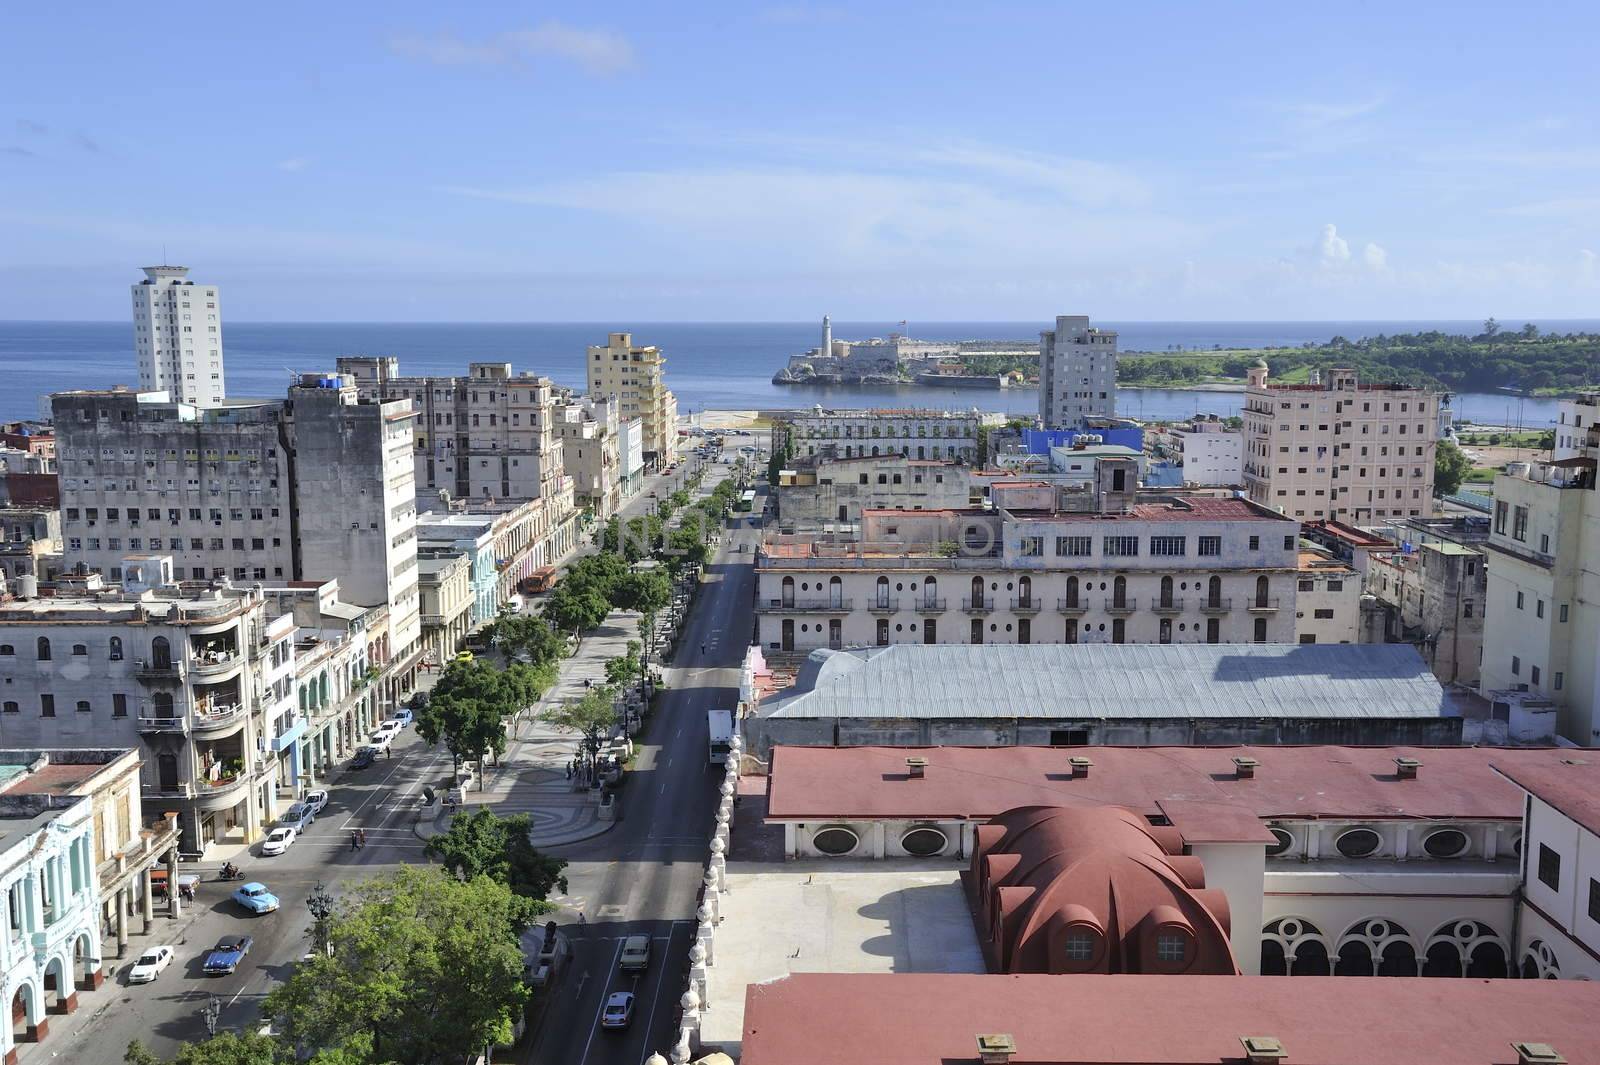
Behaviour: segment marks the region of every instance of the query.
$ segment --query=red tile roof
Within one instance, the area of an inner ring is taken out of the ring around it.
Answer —
[[[1279,1040],[1291,1065],[1515,1065],[1511,1042],[1547,1042],[1571,1063],[1600,1061],[1600,983],[1576,981],[1133,975],[804,974],[747,987],[741,1065],[937,1065],[976,1062],[978,1033],[1005,1033],[1016,1041],[1014,1064],[1203,1065],[1243,1061],[1241,1036],[1270,1036]]]
[[[1600,752],[1592,757],[1573,749],[1560,751],[1562,757],[1531,764],[1513,762],[1508,759],[1494,758],[1493,768],[1540,800],[1553,807],[1588,831],[1600,835]]]
[[[1505,776],[1561,769],[1571,749],[1539,748],[1281,746],[1183,747],[817,747],[781,746],[773,749],[769,793],[769,819],[802,822],[829,819],[989,819],[1005,810],[1032,805],[1119,805],[1143,814],[1158,814],[1163,800],[1224,803],[1253,812],[1259,818],[1290,817],[1521,819],[1522,793]],[[1399,779],[1395,758],[1412,756],[1422,763],[1417,779]],[[904,759],[912,753],[928,759],[923,779],[908,778]],[[1067,758],[1082,755],[1094,762],[1087,776],[1073,780]],[[1237,779],[1235,756],[1257,758],[1253,779]],[[1591,769],[1587,784],[1600,796],[1600,773]]]

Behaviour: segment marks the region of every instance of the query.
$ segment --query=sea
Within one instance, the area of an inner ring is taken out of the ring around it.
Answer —
[[[223,323],[226,386],[229,396],[281,397],[293,372],[331,369],[337,355],[398,355],[403,374],[464,374],[469,361],[507,362],[581,390],[586,346],[605,342],[608,331],[632,332],[635,344],[656,344],[667,357],[667,382],[679,398],[680,411],[880,406],[999,410],[1021,416],[1037,411],[1036,389],[981,390],[916,386],[778,386],[770,378],[790,357],[818,345],[821,323]],[[116,322],[0,321],[0,420],[39,418],[53,391],[137,383],[131,324]],[[1456,334],[1477,334],[1481,321],[1169,322],[1095,322],[1120,333],[1120,350],[1157,352],[1290,346],[1331,339],[1435,330]],[[835,322],[834,338],[856,340],[899,332],[926,339],[1034,339],[1050,322]],[[1119,390],[1118,413],[1148,420],[1180,418],[1202,413],[1235,415],[1243,402],[1241,393],[1141,388]],[[1555,422],[1555,401],[1505,393],[1458,393],[1456,415],[1475,423],[1543,428]],[[1600,332],[1600,320],[1532,320],[1544,332]],[[1519,320],[1502,323],[1508,331],[1522,328]]]

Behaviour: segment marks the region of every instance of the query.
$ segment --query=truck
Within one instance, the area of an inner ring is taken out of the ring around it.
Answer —
[[[734,718],[733,711],[714,709],[708,711],[709,757],[709,763],[713,765],[727,764],[734,727]]]

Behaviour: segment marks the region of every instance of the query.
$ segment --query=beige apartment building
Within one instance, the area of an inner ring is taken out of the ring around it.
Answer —
[[[575,506],[591,511],[596,520],[604,522],[619,512],[623,495],[620,401],[606,397],[583,397],[566,394],[558,398],[555,413],[556,433],[563,443],[564,462],[573,484]]]
[[[1324,552],[1302,550],[1299,555],[1296,601],[1296,637],[1300,644],[1360,643],[1359,635],[1361,611],[1362,578],[1346,563]]]
[[[623,422],[638,417],[643,426],[645,459],[647,463],[664,461],[670,457],[676,442],[677,400],[665,383],[664,370],[666,359],[656,346],[633,346],[631,333],[611,333],[605,346],[589,346],[587,354],[587,392],[593,396],[613,397],[621,403],[620,417]]]
[[[1299,523],[1241,498],[1137,495],[1130,462],[1106,461],[1092,493],[1073,492],[1044,482],[1012,482],[993,486],[993,507],[918,511],[867,510],[857,539],[833,539],[816,534],[768,535],[756,559],[756,612],[760,646],[776,653],[901,643],[1294,643]]]
[[[1361,524],[1387,519],[1431,515],[1441,395],[1424,389],[1390,385],[1361,384],[1354,369],[1331,369],[1324,383],[1315,372],[1309,385],[1271,385],[1264,360],[1249,371],[1244,415],[1245,429],[1244,482],[1250,499],[1300,520],[1339,520]]]

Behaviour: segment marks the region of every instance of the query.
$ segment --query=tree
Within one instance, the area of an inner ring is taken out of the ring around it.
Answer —
[[[502,648],[510,658],[520,653],[525,655],[534,666],[555,662],[565,654],[566,641],[545,617],[526,614],[509,614],[496,623],[496,635]]]
[[[248,1029],[237,1034],[231,1032],[220,1034],[200,1042],[183,1045],[174,1058],[170,1059],[170,1065],[277,1065],[288,1060],[284,1050],[276,1040]],[[127,1065],[168,1065],[167,1059],[158,1057],[136,1039],[129,1043],[123,1058]]]
[[[659,544],[662,526],[662,517],[652,514],[635,517],[622,524],[615,517],[608,523],[603,540],[605,551],[619,553],[628,565],[649,556]]]
[[[701,530],[702,521],[694,514],[687,516],[681,525],[667,534],[667,541],[663,551],[665,564],[674,577],[688,570],[705,564],[711,553]]]
[[[1491,316],[1483,324],[1482,335],[1487,338],[1492,338],[1501,332],[1501,327],[1495,318]]]
[[[538,905],[485,876],[462,882],[438,868],[404,867],[391,875],[359,884],[331,922],[332,956],[315,956],[297,966],[287,981],[267,995],[262,1011],[277,1022],[286,1044],[296,1049],[346,1050],[357,1062],[435,1065],[458,1062],[492,1044],[509,1042],[513,1021],[526,1004],[530,992],[523,980],[524,957],[517,937],[535,918]]]
[[[671,582],[665,573],[657,568],[633,573],[619,583],[613,600],[619,608],[638,612],[642,615],[646,649],[652,645],[657,613],[671,601]],[[648,659],[648,649],[645,655]]]
[[[604,622],[611,609],[610,599],[594,587],[576,589],[563,582],[555,590],[545,604],[543,615],[559,628],[577,633],[594,629]]]
[[[641,642],[631,640],[627,642],[625,655],[611,658],[605,664],[607,683],[621,687],[630,682],[639,674]]]
[[[506,746],[505,721],[527,704],[517,702],[520,694],[516,682],[508,680],[504,673],[481,659],[466,663],[454,662],[444,672],[427,702],[416,713],[416,727],[419,735],[432,746],[442,740],[451,752],[457,768],[463,760],[482,760],[487,753],[503,754]]]
[[[530,816],[522,814],[501,818],[488,808],[481,807],[469,813],[463,812],[453,816],[449,830],[430,839],[425,848],[426,856],[439,860],[456,879],[467,881],[483,876],[507,886],[517,895],[535,901],[538,914],[551,913],[556,908],[545,900],[556,888],[565,893],[569,888],[563,872],[567,864],[564,860],[542,854],[530,843]]]
[[[1522,328],[1521,333],[1522,337],[1527,340],[1535,340],[1539,337],[1540,331],[1538,326],[1532,322],[1526,322]]]
[[[548,724],[578,732],[583,736],[583,749],[592,759],[618,722],[614,705],[616,690],[609,686],[599,686],[588,690],[580,699],[546,706],[539,718]]]
[[[1473,463],[1452,440],[1440,440],[1436,452],[1435,477],[1435,492],[1439,495],[1451,495],[1458,492],[1463,481],[1473,469]]]

